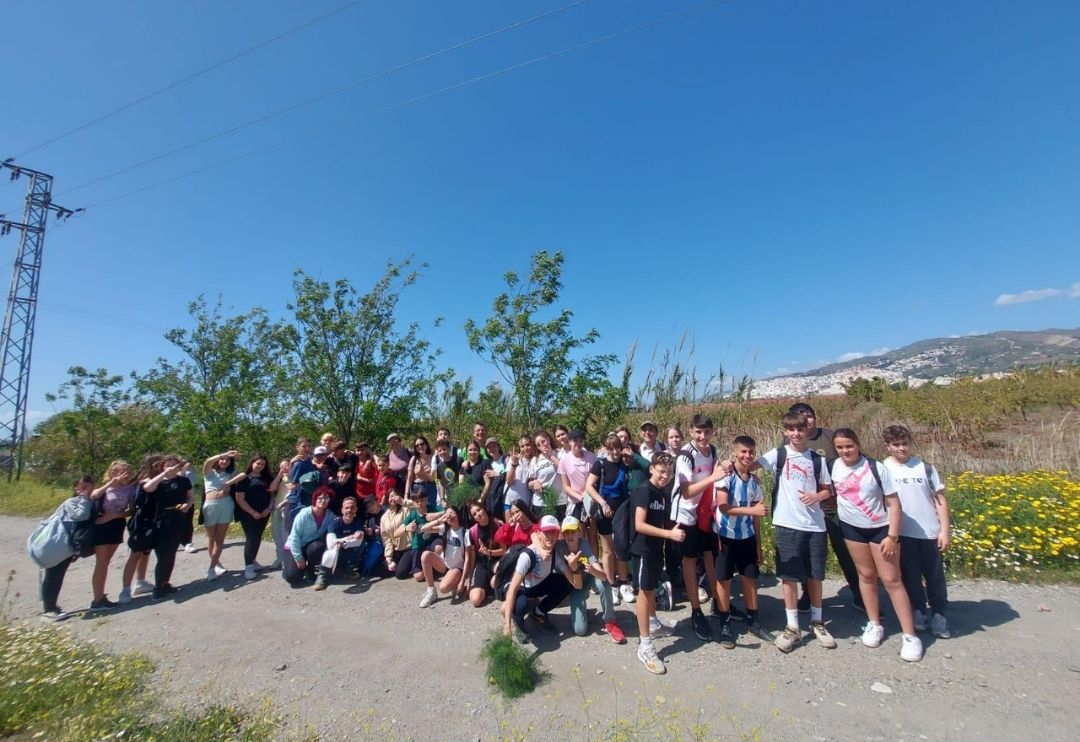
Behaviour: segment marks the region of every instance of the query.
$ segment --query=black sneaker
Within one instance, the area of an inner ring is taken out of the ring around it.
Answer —
[[[747,628],[747,632],[764,642],[769,643],[775,642],[776,637],[774,633],[770,631],[757,621],[752,621]]]
[[[728,621],[724,621],[721,625],[719,631],[719,644],[725,649],[734,649],[736,645],[734,636],[732,632]]]
[[[557,633],[557,629],[554,627],[547,614],[542,613],[537,606],[531,613],[531,617],[541,631],[549,634],[553,634]]]
[[[748,620],[748,614],[737,608],[732,606],[730,610],[730,620],[740,622],[744,622]]]
[[[703,642],[707,642],[712,641],[712,634],[710,626],[704,614],[700,610],[691,615],[691,626],[693,631],[697,638]]]
[[[119,604],[109,600],[106,595],[100,600],[92,601],[89,608],[93,611],[102,611],[111,610],[117,608]]]
[[[810,613],[811,608],[811,604],[808,592],[804,589],[797,603],[798,612],[804,614]]]

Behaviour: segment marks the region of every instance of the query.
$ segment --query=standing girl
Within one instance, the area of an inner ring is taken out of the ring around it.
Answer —
[[[139,502],[141,489],[142,500],[150,502],[155,514],[155,526],[152,542],[156,560],[153,599],[158,600],[177,591],[170,581],[176,556],[186,523],[186,514],[192,507],[192,484],[189,479],[181,474],[187,465],[178,455],[164,455],[155,466],[157,474],[140,482],[136,495],[136,506]]]
[[[90,499],[100,503],[101,515],[96,519],[93,528],[95,563],[92,579],[93,600],[90,607],[96,611],[113,609],[118,605],[107,598],[105,588],[109,564],[125,535],[126,518],[132,511],[135,492],[134,474],[126,461],[118,460],[111,463],[105,474],[103,484],[91,492]]]
[[[405,491],[411,495],[415,484],[420,484],[427,499],[427,506],[429,510],[435,510],[438,503],[438,497],[437,486],[435,482],[435,469],[433,453],[425,436],[417,436],[414,442],[414,448],[412,456],[409,460]]]
[[[259,568],[256,559],[263,534],[269,521],[273,508],[271,492],[275,491],[282,475],[280,471],[272,480],[270,476],[268,461],[265,455],[256,452],[245,471],[229,480],[235,494],[235,507],[239,509],[240,522],[245,534],[244,559],[245,564],[244,577],[249,580],[254,579]]]
[[[234,517],[234,502],[229,496],[229,487],[235,467],[235,459],[238,455],[238,451],[230,450],[206,459],[203,466],[204,484],[204,499],[202,509],[204,525],[207,531],[210,563],[207,573],[207,581],[214,581],[228,571],[219,563],[228,528]]]
[[[43,605],[42,620],[48,622],[63,620],[69,616],[58,605],[58,597],[68,568],[78,557],[78,553],[62,560],[59,564],[41,570],[40,593]],[[73,517],[75,511],[85,512],[85,500],[81,501],[77,498],[89,498],[93,490],[93,478],[86,476],[74,484],[72,496],[61,506],[68,517]]]
[[[275,491],[273,511],[271,517],[271,529],[276,551],[275,561],[270,567],[275,570],[281,568],[286,555],[286,544],[288,533],[286,526],[285,510],[288,506],[290,460],[284,459],[279,462],[278,474],[275,479],[277,485]]]
[[[881,625],[877,582],[879,577],[887,590],[903,631],[900,656],[907,661],[919,661],[923,655],[921,640],[916,636],[911,606],[901,579],[899,563],[899,538],[902,514],[896,487],[887,468],[863,456],[856,432],[842,427],[834,433],[833,442],[839,457],[832,465],[831,472],[837,497],[837,508],[844,539],[858,571],[860,590],[869,620],[863,630],[862,641],[868,647],[878,647],[884,638],[884,629]]]

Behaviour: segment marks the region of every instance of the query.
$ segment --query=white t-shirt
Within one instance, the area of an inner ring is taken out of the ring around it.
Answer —
[[[828,468],[822,458],[821,466],[821,482],[817,478],[810,449],[799,453],[787,445],[783,471],[776,475],[777,449],[772,449],[758,459],[759,465],[777,476],[779,485],[772,518],[773,524],[801,531],[822,532],[826,531],[824,514],[819,502],[807,507],[798,497],[805,492],[816,492],[821,488],[831,483]]]
[[[443,555],[444,561],[448,570],[453,569],[463,569],[464,565],[466,547],[469,545],[467,533],[465,528],[449,529],[445,536],[445,545]]]
[[[691,443],[683,447],[676,459],[672,490],[671,519],[683,525],[697,525],[697,507],[705,490],[692,497],[683,496],[682,492],[687,489],[689,484],[703,480],[713,472],[716,460],[712,448],[708,448],[704,454]],[[682,455],[686,451],[690,456]]]
[[[651,463],[653,454],[667,450],[666,446],[658,440],[655,444],[655,448],[651,448],[643,441],[639,446],[639,451],[640,455]]]
[[[935,539],[940,535],[941,527],[933,497],[935,493],[944,492],[945,486],[934,466],[926,465],[917,457],[912,457],[902,465],[890,457],[881,462],[890,473],[897,488],[903,514],[901,525],[901,536],[925,539]],[[926,469],[930,470],[928,483]]]
[[[527,482],[531,476],[531,461],[521,456],[516,470],[514,481],[506,487],[505,496],[505,503],[508,507],[516,500],[520,499],[527,503],[531,503],[533,495],[528,488]],[[506,464],[509,470],[509,459],[507,459]]]
[[[547,457],[538,454],[530,463],[531,477],[538,480],[542,488],[550,488],[558,495],[557,504],[564,505],[568,502],[562,490],[562,482],[556,471],[556,464],[550,461]],[[543,506],[543,490],[533,493],[533,505]]]
[[[556,554],[544,560],[533,547],[528,547],[520,553],[516,566],[516,572],[525,576],[521,585],[528,588],[536,586],[551,574],[553,567],[562,571],[566,560],[561,558]],[[556,560],[560,560],[560,566],[555,566]],[[529,568],[532,563],[532,569]]]
[[[881,464],[876,467],[881,480],[880,488],[870,469],[870,461],[864,455],[852,468],[841,459],[834,460],[831,470],[831,475],[837,498],[837,507],[839,518],[844,522],[859,528],[878,528],[888,525],[888,515],[885,503],[885,495],[897,494],[897,489],[887,468]]]

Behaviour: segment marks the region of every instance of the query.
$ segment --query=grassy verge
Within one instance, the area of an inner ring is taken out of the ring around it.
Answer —
[[[70,494],[68,489],[53,487],[24,476],[20,481],[0,482],[0,515],[31,517],[45,517],[52,513]]]
[[[40,738],[70,742],[89,742],[106,739],[154,740],[158,742],[269,742],[286,738],[280,719],[267,708],[245,709],[230,704],[171,709],[163,708],[151,684],[154,665],[136,654],[111,655],[59,629],[6,623],[0,624],[0,738]]]

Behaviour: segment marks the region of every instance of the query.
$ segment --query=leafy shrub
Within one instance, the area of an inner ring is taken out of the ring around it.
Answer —
[[[481,651],[481,657],[486,659],[489,682],[497,687],[506,698],[512,699],[520,697],[533,691],[538,683],[542,681],[544,674],[539,667],[535,656],[531,656],[519,645],[510,638],[496,632],[486,640]]]

